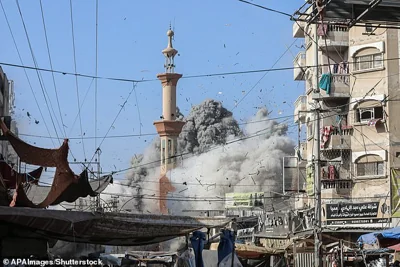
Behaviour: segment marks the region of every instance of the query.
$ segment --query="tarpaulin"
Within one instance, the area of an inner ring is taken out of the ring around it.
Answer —
[[[34,165],[38,165],[44,167],[56,167],[54,179],[49,193],[43,201],[38,204],[34,204],[27,196],[22,183],[19,182],[16,187],[10,206],[22,206],[34,208],[43,208],[60,203],[63,201],[73,202],[78,198],[90,195],[94,195],[94,193],[88,182],[87,171],[82,172],[80,176],[75,175],[68,164],[68,154],[69,148],[68,141],[66,138],[60,148],[56,149],[45,149],[33,146],[23,141],[13,134],[6,126],[2,120],[0,120],[0,127],[4,135],[10,143],[21,160],[26,163]]]
[[[206,240],[206,236],[203,232],[199,231],[195,231],[194,233],[193,231],[193,236],[190,238],[194,252],[195,256],[195,261],[196,267],[204,267],[202,252],[204,248],[204,244]]]
[[[40,167],[33,171],[28,173],[19,173],[16,171],[4,161],[0,161],[0,172],[5,184],[8,190],[9,189],[14,189],[16,188],[16,184],[20,182],[28,182],[32,183],[37,184],[39,180],[43,170],[43,167]]]
[[[389,229],[383,231],[375,232],[362,235],[361,235],[357,241],[362,243],[365,244],[374,244],[378,243],[378,239],[386,239],[399,240],[400,242],[400,227],[397,227]]]
[[[63,202],[73,202],[82,197],[93,196],[91,197],[97,196],[97,193],[93,191],[89,183],[88,178],[87,170],[84,170],[80,175],[76,182],[64,183],[59,186],[54,182],[47,197],[39,204],[34,204],[28,197],[23,186],[19,185],[17,189],[17,196],[15,200],[10,206],[18,206],[36,208],[43,208],[54,205],[57,205]]]

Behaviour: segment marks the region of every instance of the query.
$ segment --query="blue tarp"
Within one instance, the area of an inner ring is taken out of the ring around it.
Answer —
[[[391,239],[400,240],[400,227],[397,227],[389,229],[382,231],[365,234],[360,236],[357,241],[362,243],[365,244],[373,244],[377,243],[378,239]]]
[[[206,240],[206,236],[203,232],[199,231],[195,231],[194,233],[193,231],[193,236],[190,238],[194,252],[195,256],[195,263],[196,267],[204,267],[203,257],[202,256],[202,252],[204,248],[204,245]]]

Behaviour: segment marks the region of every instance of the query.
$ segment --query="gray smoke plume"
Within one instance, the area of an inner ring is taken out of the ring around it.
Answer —
[[[199,105],[193,106],[189,114],[185,119],[186,124],[184,126],[178,140],[178,153],[202,153],[214,145],[220,145],[224,144],[229,136],[236,136],[243,135],[236,120],[232,118],[232,113],[222,106],[220,102],[213,100],[207,100]]]
[[[282,187],[282,157],[293,153],[294,143],[287,135],[287,126],[267,118],[268,113],[266,108],[259,110],[256,115],[247,122],[242,131],[230,111],[224,108],[221,103],[214,100],[207,100],[202,103],[193,107],[189,115],[183,119],[186,123],[178,140],[178,154],[184,154],[178,160],[178,167],[167,174],[176,189],[170,196],[172,200],[169,203],[171,213],[178,215],[185,209],[224,209],[223,197],[226,192],[280,192]],[[141,197],[132,202],[136,211],[154,213],[158,211],[157,199],[159,174],[160,144],[159,138],[156,138],[143,154],[135,156],[132,160],[132,167],[136,167],[127,177],[129,184],[137,189],[129,189]]]

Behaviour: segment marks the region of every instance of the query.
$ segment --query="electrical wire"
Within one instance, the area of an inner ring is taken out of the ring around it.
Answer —
[[[46,72],[53,72],[57,74],[68,75],[80,77],[85,78],[90,78],[107,80],[124,82],[133,83],[131,82],[138,83],[152,82],[159,81],[158,79],[143,79],[139,80],[122,78],[90,75],[86,74],[74,73],[64,71],[54,70],[43,68],[29,66],[21,64],[16,64],[4,62],[0,62],[0,66],[1,65],[18,68],[22,68],[41,71]],[[312,65],[306,65],[308,66],[298,67],[294,66],[288,67],[276,68],[264,69],[248,70],[232,72],[214,73],[194,75],[187,75],[182,77],[181,79],[186,79],[201,78],[210,77],[225,76],[234,75],[249,74],[267,72],[285,71],[290,70],[299,69],[316,68]],[[388,58],[379,60],[383,62],[387,61],[400,60],[400,56],[396,58]],[[317,66],[330,66],[327,64],[320,64]],[[366,60],[362,62],[373,62],[373,60],[368,61]],[[350,64],[355,62],[348,61],[349,65]],[[393,74],[389,76],[397,75]]]
[[[95,51],[96,55],[95,56],[95,76],[98,76],[98,0],[96,0],[96,32]],[[97,79],[95,79],[95,139],[94,137],[95,148],[97,148],[97,112],[98,98],[97,94],[98,90],[97,83]]]
[[[42,4],[42,0],[39,1],[40,5],[41,13],[43,26],[46,43],[47,50],[48,54],[49,61],[51,70],[53,70],[53,66],[51,58],[51,54],[50,52],[46,26],[43,8]],[[65,129],[65,125],[63,119],[62,113],[59,100],[58,92],[56,83],[55,78],[54,72],[51,72],[52,76],[53,83],[55,94],[59,112],[60,117],[61,121],[62,129],[64,133],[64,137],[68,136],[67,135]]]
[[[37,69],[36,72],[41,90],[42,91],[46,106],[48,110],[50,118],[56,134],[58,138],[58,132],[53,119],[53,115],[61,131],[60,125],[56,116],[46,88],[45,85],[43,78],[41,74]],[[24,30],[25,34],[29,47],[33,62],[34,62],[35,67],[38,67],[38,65],[33,49],[27,29],[25,22],[20,5],[19,4],[19,0],[16,0],[16,4],[18,9],[21,20]],[[51,111],[54,114],[52,115]],[[61,142],[58,143],[61,144]]]
[[[1,6],[7,25],[11,36],[18,55],[21,65],[24,65],[20,52],[13,33],[11,26],[9,22],[8,17],[3,5],[2,1],[0,1]],[[24,69],[24,72],[30,88],[34,98],[35,102],[37,106],[42,119],[44,123],[46,129],[49,135],[51,135],[48,127],[43,115],[43,113],[38,102],[36,95],[33,89],[33,87],[28,75],[26,69]],[[54,142],[52,140],[52,142],[54,146]]]
[[[261,78],[253,85],[251,89],[247,91],[245,95],[237,102],[231,111],[232,111],[248,96],[256,87],[265,77],[269,72],[268,70],[267,72],[265,72]],[[291,44],[281,55],[274,63],[271,68],[272,70],[279,62],[286,54],[290,49],[296,42],[298,40],[294,40]],[[241,0],[240,0],[238,1],[243,1]]]
[[[238,0],[238,1],[254,6],[258,7],[262,9],[268,10],[268,11],[276,13],[287,16],[290,18],[294,17],[290,14],[277,10],[269,8],[259,5],[243,0]]]
[[[78,110],[80,126],[80,131],[82,139],[81,142],[82,142],[83,150],[85,160],[86,162],[86,154],[85,147],[84,143],[83,136],[82,122],[81,115],[80,98],[79,93],[78,76],[75,76],[75,81],[77,97]],[[74,28],[73,15],[73,11],[72,0],[70,0],[70,16],[71,22],[72,40],[73,52],[74,68],[75,74],[77,71],[76,56],[75,41]]]

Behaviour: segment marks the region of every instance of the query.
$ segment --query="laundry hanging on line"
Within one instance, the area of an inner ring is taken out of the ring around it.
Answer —
[[[331,90],[331,75],[328,73],[324,74],[322,74],[319,84],[319,88],[325,91],[326,91],[327,94],[330,94]]]

